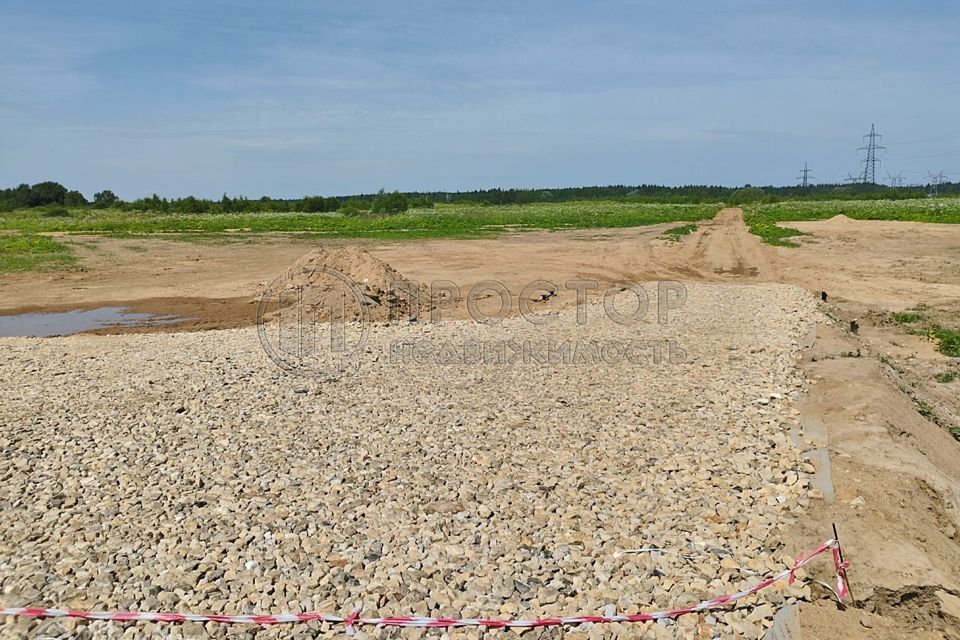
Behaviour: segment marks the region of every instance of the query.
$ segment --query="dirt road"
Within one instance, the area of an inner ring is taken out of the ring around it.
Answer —
[[[540,279],[555,283],[561,291],[549,305],[559,307],[574,304],[576,293],[563,287],[570,280],[594,279],[602,286],[624,281],[640,282],[662,279],[715,282],[776,281],[767,248],[744,227],[740,210],[727,208],[714,219],[700,223],[697,231],[678,242],[661,235],[674,224],[622,229],[512,234],[488,239],[454,239],[395,242],[324,240],[323,247],[357,244],[393,266],[408,278],[427,283],[440,280],[453,281],[465,292],[481,281],[500,281],[515,295],[531,281]],[[194,243],[149,237],[120,239],[76,236],[64,239],[79,257],[80,269],[40,274],[9,274],[0,278],[0,314],[120,305],[139,312],[177,315],[188,319],[184,322],[149,329],[167,331],[241,327],[255,323],[255,299],[262,287],[317,244],[317,240],[305,240],[287,234],[258,238],[233,238],[226,236]]]
[[[408,277],[420,281],[451,280],[466,289],[483,280],[498,280],[516,293],[532,279],[545,279],[562,286],[567,280],[589,278],[604,284],[625,280],[641,281],[667,278],[711,282],[781,282],[801,285],[811,291],[827,290],[833,299],[866,316],[872,310],[902,310],[921,303],[950,312],[960,312],[960,229],[953,225],[848,220],[844,218],[790,224],[813,235],[800,238],[801,249],[770,247],[748,232],[738,209],[726,209],[680,241],[670,241],[661,234],[674,224],[622,229],[512,234],[492,238],[402,241],[348,241],[372,252]],[[175,327],[184,329],[244,326],[253,322],[252,300],[262,284],[273,279],[303,254],[318,245],[318,240],[278,234],[257,237],[199,236],[193,243],[151,236],[124,239],[76,236],[65,238],[79,259],[79,269],[46,273],[6,274],[0,278],[0,313],[8,314],[30,309],[84,308],[107,304],[123,304],[142,310],[198,317],[201,321]],[[342,240],[323,240],[321,246],[336,247],[349,243]],[[557,302],[570,303],[574,297],[561,295]]]

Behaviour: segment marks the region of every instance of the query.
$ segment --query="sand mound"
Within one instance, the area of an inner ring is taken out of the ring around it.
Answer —
[[[316,249],[298,259],[287,271],[287,276],[290,282],[302,286],[311,286],[317,283],[319,278],[331,271],[339,272],[351,280],[365,293],[381,294],[393,289],[394,283],[406,279],[388,264],[366,251],[352,246],[332,251],[322,249]]]
[[[855,220],[850,218],[843,214],[838,214],[825,221],[830,224],[834,224],[840,226],[847,226],[855,224],[856,222]]]
[[[310,317],[319,321],[368,319],[377,322],[406,319],[412,316],[421,316],[431,308],[426,288],[417,284],[420,301],[414,302],[414,297],[402,288],[407,279],[391,266],[368,252],[352,246],[330,251],[320,248],[304,255],[289,267],[282,278],[265,287],[262,293],[269,293],[270,306],[265,311],[270,314],[282,313],[287,314],[298,308],[309,312]]]

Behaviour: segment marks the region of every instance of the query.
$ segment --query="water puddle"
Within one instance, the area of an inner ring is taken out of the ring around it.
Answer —
[[[145,313],[133,313],[126,307],[102,307],[96,309],[55,312],[27,313],[9,316],[0,316],[0,337],[40,337],[63,336],[99,328],[121,326],[138,326],[176,323],[180,318],[168,316],[161,316]]]

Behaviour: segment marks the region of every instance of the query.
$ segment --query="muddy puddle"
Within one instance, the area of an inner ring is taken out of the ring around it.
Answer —
[[[0,337],[45,337],[69,335],[97,329],[112,327],[154,326],[174,323],[182,319],[178,317],[131,312],[128,307],[113,307],[107,306],[94,309],[57,312],[47,312],[25,313],[0,317]]]

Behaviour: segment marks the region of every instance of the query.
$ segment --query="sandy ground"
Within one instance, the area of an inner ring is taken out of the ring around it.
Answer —
[[[726,210],[678,243],[658,237],[668,225],[634,229],[520,234],[489,239],[362,243],[364,247],[408,277],[422,281],[453,280],[464,290],[483,280],[500,280],[515,294],[532,279],[546,279],[562,286],[569,279],[590,278],[603,283],[670,278],[686,281],[739,284],[786,283],[829,295],[814,343],[801,366],[810,383],[800,409],[806,447],[826,446],[832,462],[835,501],[817,500],[792,531],[797,550],[829,535],[830,523],[837,523],[852,563],[851,578],[859,607],[839,608],[827,598],[803,606],[803,638],[960,638],[960,533],[960,445],[918,412],[917,399],[932,406],[946,425],[960,426],[960,381],[942,385],[931,378],[937,372],[959,369],[956,361],[937,353],[929,339],[908,334],[889,319],[890,313],[926,304],[930,316],[955,326],[960,315],[960,226],[839,220],[789,224],[813,235],[800,239],[801,248],[768,247],[746,231],[736,210]],[[5,314],[30,309],[84,308],[121,303],[137,309],[195,317],[181,329],[242,327],[254,322],[256,292],[317,242],[275,237],[214,244],[198,244],[152,239],[74,238],[83,271],[2,277],[0,307]],[[544,308],[568,306],[573,300],[572,292],[563,291]],[[851,335],[845,325],[856,317],[861,323],[860,335]]]
[[[221,236],[215,240],[184,242],[147,237],[118,239],[76,236],[67,238],[80,260],[80,268],[62,272],[10,274],[0,277],[0,312],[6,314],[31,309],[77,308],[120,303],[143,309],[187,314],[207,319],[206,328],[252,324],[254,315],[247,306],[263,283],[270,281],[317,244],[334,248],[347,244],[362,246],[409,278],[421,281],[452,280],[464,290],[483,280],[498,280],[516,292],[533,278],[542,278],[560,285],[573,278],[590,278],[606,284],[625,279],[639,281],[663,278],[713,282],[774,281],[798,284],[812,291],[824,290],[853,310],[902,310],[921,303],[953,313],[960,311],[960,229],[953,225],[849,220],[790,223],[792,227],[814,234],[800,239],[802,250],[764,246],[743,228],[737,210],[724,210],[716,219],[700,223],[699,231],[676,243],[662,238],[661,233],[674,224],[624,229],[523,233],[487,239],[377,242],[305,239],[278,234],[253,238]]]
[[[546,279],[561,289],[549,306],[560,307],[573,305],[577,293],[563,285],[572,280],[593,280],[604,286],[623,281],[639,282],[660,279],[723,282],[750,280],[771,272],[768,255],[757,239],[746,232],[736,211],[727,209],[714,220],[702,222],[698,232],[681,243],[662,238],[662,232],[675,224],[623,229],[520,233],[488,239],[387,242],[326,240],[319,244],[331,249],[352,243],[369,251],[410,279],[422,282],[453,281],[464,295],[479,282],[498,281],[516,295],[533,280]],[[1,279],[0,313],[9,314],[40,310],[72,309],[121,304],[138,311],[182,315],[190,320],[159,329],[165,331],[239,327],[255,324],[255,303],[259,291],[302,255],[318,245],[318,241],[286,236],[269,236],[257,239],[224,238],[217,244],[190,243],[152,238],[122,239],[75,236],[67,239],[80,259],[81,269],[43,274],[11,274]],[[465,317],[465,305],[460,304],[449,317]]]

